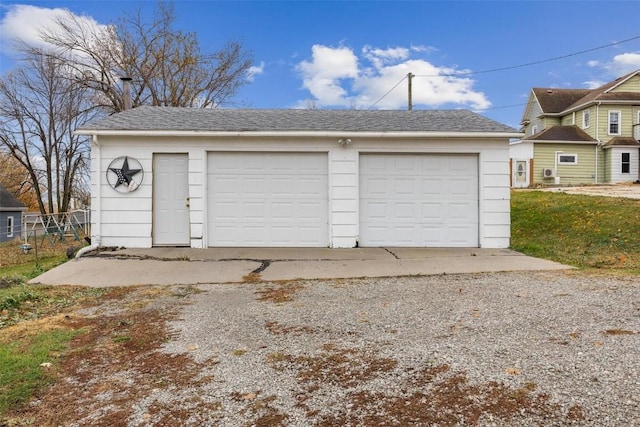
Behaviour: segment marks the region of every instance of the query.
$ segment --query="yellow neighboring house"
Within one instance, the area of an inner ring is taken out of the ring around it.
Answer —
[[[520,145],[532,147],[532,158],[528,160],[525,172],[528,176],[527,185],[538,184],[564,185],[633,182],[640,180],[640,69],[594,89],[532,88],[521,124],[526,137],[512,145],[512,151]],[[516,159],[512,157],[512,174],[516,183]],[[522,177],[522,159],[519,171]]]

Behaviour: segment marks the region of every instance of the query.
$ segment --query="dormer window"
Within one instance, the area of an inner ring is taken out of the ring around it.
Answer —
[[[620,118],[621,112],[619,111],[609,111],[608,130],[608,134],[613,135],[620,135]]]
[[[589,128],[590,124],[590,110],[584,110],[583,113],[582,120],[583,118],[583,123],[582,125],[583,129]]]
[[[537,126],[533,125],[535,126],[532,126],[531,133],[531,135],[535,135],[537,132]]]

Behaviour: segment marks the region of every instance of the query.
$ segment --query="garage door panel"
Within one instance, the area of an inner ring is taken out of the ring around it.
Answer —
[[[476,190],[477,186],[477,182],[472,179],[468,177],[463,178],[455,177],[448,181],[449,192],[451,196],[461,196],[467,198]]]
[[[421,194],[424,196],[432,195],[437,195],[441,194],[441,190],[445,185],[444,179],[434,178],[428,178],[424,177],[420,178],[421,184],[420,189],[421,187]]]
[[[366,220],[364,220],[368,222],[377,219],[383,219],[389,217],[387,206],[389,205],[383,201],[367,201],[361,209],[366,210],[368,213]]]
[[[415,211],[417,207],[414,203],[408,203],[399,203],[395,205],[395,209],[394,216],[400,221],[408,221],[412,223],[416,215]]]
[[[230,196],[235,197],[235,195],[241,193],[247,196],[251,196],[255,197],[260,198],[264,197],[265,184],[264,179],[258,176],[248,176],[250,177],[235,178],[236,183],[234,187],[237,191],[226,191],[222,187],[223,194]],[[219,183],[223,185],[225,183]]]
[[[394,178],[394,189],[398,197],[406,196],[413,197],[416,193],[416,182],[415,178],[411,177],[405,178]]]
[[[456,246],[463,247],[467,246],[470,234],[476,234],[477,230],[469,226],[463,226],[459,227],[453,226],[449,226],[447,229],[447,233],[449,236],[450,246]]]
[[[368,177],[369,178],[361,183],[360,188],[361,195],[368,199],[377,196],[383,199],[388,192],[387,188],[388,182],[384,178]]]
[[[443,170],[443,158],[439,157],[431,156],[423,156],[419,159],[420,163],[420,169],[425,172],[430,172],[432,173]]]
[[[319,177],[300,178],[296,180],[295,184],[297,188],[296,192],[298,196],[303,197],[307,197],[316,198],[318,193],[326,192],[327,181],[323,177],[317,176]]]
[[[298,217],[301,221],[305,221],[314,223],[320,220],[319,210],[325,209],[324,204],[310,200],[308,201],[298,201],[297,207]]]
[[[447,216],[450,222],[469,222],[474,223],[478,221],[477,205],[470,203],[466,202],[464,203],[450,203]]]
[[[426,221],[433,223],[436,221],[440,222],[444,222],[445,215],[444,211],[444,207],[442,203],[438,203],[434,202],[430,203],[424,202],[421,205],[421,217]]]
[[[234,152],[230,153],[208,153],[208,246],[328,246],[328,175],[328,159],[326,153],[279,153]]]
[[[360,160],[360,245],[365,246],[459,246],[478,247],[478,168],[476,155],[404,154],[362,154]]]

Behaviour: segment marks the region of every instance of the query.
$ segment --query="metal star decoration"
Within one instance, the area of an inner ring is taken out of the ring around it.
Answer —
[[[117,181],[114,187],[115,188],[122,184],[123,185],[129,186],[132,181],[132,178],[142,170],[140,169],[129,169],[128,159],[125,155],[124,161],[121,168],[109,168],[109,170],[115,173],[117,177]]]

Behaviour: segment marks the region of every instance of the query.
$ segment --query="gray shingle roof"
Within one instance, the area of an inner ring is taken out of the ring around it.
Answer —
[[[205,109],[143,106],[115,114],[101,120],[84,125],[78,131],[175,131],[230,132],[260,132],[327,131],[378,132],[464,132],[517,133],[517,130],[467,110],[415,110],[411,111],[387,110],[364,111],[360,110],[253,110]]]
[[[10,210],[26,210],[25,205],[21,202],[13,195],[7,191],[4,187],[0,185],[0,209],[5,211]]]

